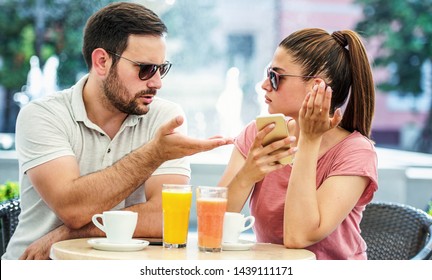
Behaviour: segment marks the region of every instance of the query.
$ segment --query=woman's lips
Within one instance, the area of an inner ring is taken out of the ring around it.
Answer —
[[[266,96],[265,97],[265,103],[269,104],[270,102],[271,104],[272,100]]]

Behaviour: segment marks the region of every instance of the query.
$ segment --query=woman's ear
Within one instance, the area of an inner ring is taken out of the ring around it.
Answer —
[[[308,89],[308,93],[310,91],[312,91],[312,90],[315,85],[319,85],[321,83],[322,79],[318,78],[314,78],[314,79],[309,80],[307,86],[309,90]]]
[[[92,53],[92,68],[97,74],[101,76],[107,76],[112,65],[112,60],[108,53],[103,49],[101,48],[96,48]]]
[[[322,78],[314,78],[313,83],[313,85],[311,86],[318,85],[325,80],[321,79]]]

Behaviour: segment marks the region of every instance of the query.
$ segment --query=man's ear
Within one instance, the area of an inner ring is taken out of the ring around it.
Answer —
[[[109,72],[112,65],[112,60],[108,53],[103,49],[101,48],[96,48],[92,53],[92,68],[98,75],[103,76],[107,76]]]

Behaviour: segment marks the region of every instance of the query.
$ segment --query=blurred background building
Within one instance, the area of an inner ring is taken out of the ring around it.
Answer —
[[[225,132],[234,137],[240,126],[254,119],[256,115],[265,111],[260,84],[264,76],[264,69],[271,59],[274,49],[283,38],[295,30],[306,27],[320,27],[329,31],[348,29],[355,29],[366,35],[357,25],[374,11],[373,5],[360,0],[233,0],[199,0],[144,0],[138,1],[156,11],[168,25],[168,57],[175,65],[164,82],[161,96],[180,103],[184,108],[188,117],[191,135],[202,137]],[[85,1],[57,0],[0,0],[0,40],[3,47],[0,51],[0,133],[14,133],[15,120],[21,106],[30,100],[48,94],[54,88],[64,88],[73,84],[79,76],[87,71],[80,53],[82,29],[88,16],[100,7],[112,1],[94,1],[90,4]],[[379,146],[407,150],[419,150],[417,146],[421,131],[427,123],[431,108],[432,68],[429,54],[425,53],[429,60],[421,59],[417,64],[421,89],[417,92],[405,92],[400,85],[404,85],[404,77],[396,76],[393,70],[397,65],[389,63],[386,67],[375,67],[376,82],[399,80],[394,90],[378,90],[376,115],[373,125],[373,138]],[[228,85],[226,77],[231,67],[238,68],[237,83],[241,92],[231,104],[225,101],[225,110],[223,103],[215,106]],[[364,38],[373,62],[382,49],[372,33]],[[223,119],[241,112],[235,128],[228,129]],[[375,0],[380,9],[388,9],[387,1]],[[412,27],[412,33],[418,32],[423,27],[420,22]],[[31,83],[31,74],[35,75],[39,72],[42,78],[36,78],[37,84]],[[10,148],[5,139],[0,148]],[[420,151],[430,153],[431,146]],[[413,15],[412,20],[420,19],[420,15]],[[53,70],[41,72],[48,66]],[[240,107],[233,110],[235,103]],[[388,26],[393,23],[388,18]],[[407,1],[413,3],[423,1]]]
[[[382,186],[388,185],[390,191],[399,188],[397,197],[389,197],[394,200],[406,200],[409,192],[405,188],[408,181],[417,178],[427,186],[421,196],[432,198],[432,171],[432,139],[431,108],[432,82],[431,45],[432,0],[373,0],[164,0],[135,0],[150,8],[160,15],[168,27],[168,58],[174,65],[164,81],[159,96],[179,103],[184,108],[188,120],[189,134],[198,137],[208,137],[219,134],[235,136],[244,125],[266,110],[260,85],[264,77],[264,70],[270,61],[277,45],[286,36],[292,32],[305,27],[319,27],[331,32],[336,30],[355,29],[363,36],[373,65],[376,82],[379,86],[372,137],[379,148],[392,148],[380,151],[381,172],[390,171],[390,178],[398,178],[396,182],[383,177]],[[14,152],[14,134],[16,117],[21,107],[31,100],[47,94],[53,88],[61,89],[71,86],[87,70],[81,54],[82,30],[87,19],[94,11],[112,1],[106,0],[87,1],[83,0],[0,0],[0,148],[3,152],[0,158],[14,157],[4,151]],[[230,149],[213,154],[207,153],[196,157],[198,171],[205,175],[208,170],[204,164],[227,163]],[[47,87],[34,96],[29,82],[30,72],[42,74],[51,63],[50,81],[38,85]],[[7,169],[11,164],[0,164],[0,182],[12,174]],[[195,182],[211,177],[197,175]],[[409,173],[407,168],[420,168]],[[218,168],[215,174],[214,178],[220,176]]]

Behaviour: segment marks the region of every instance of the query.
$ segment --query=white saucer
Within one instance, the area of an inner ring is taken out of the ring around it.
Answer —
[[[251,249],[256,243],[256,242],[248,240],[240,240],[236,243],[222,243],[222,250],[227,251],[243,251]]]
[[[107,241],[107,238],[94,238],[96,239],[91,239],[87,241],[94,249],[108,251],[120,251],[124,252],[129,251],[136,251],[141,250],[149,245],[149,241],[145,240],[137,239],[133,239],[128,243],[121,244],[119,243],[112,243]]]

